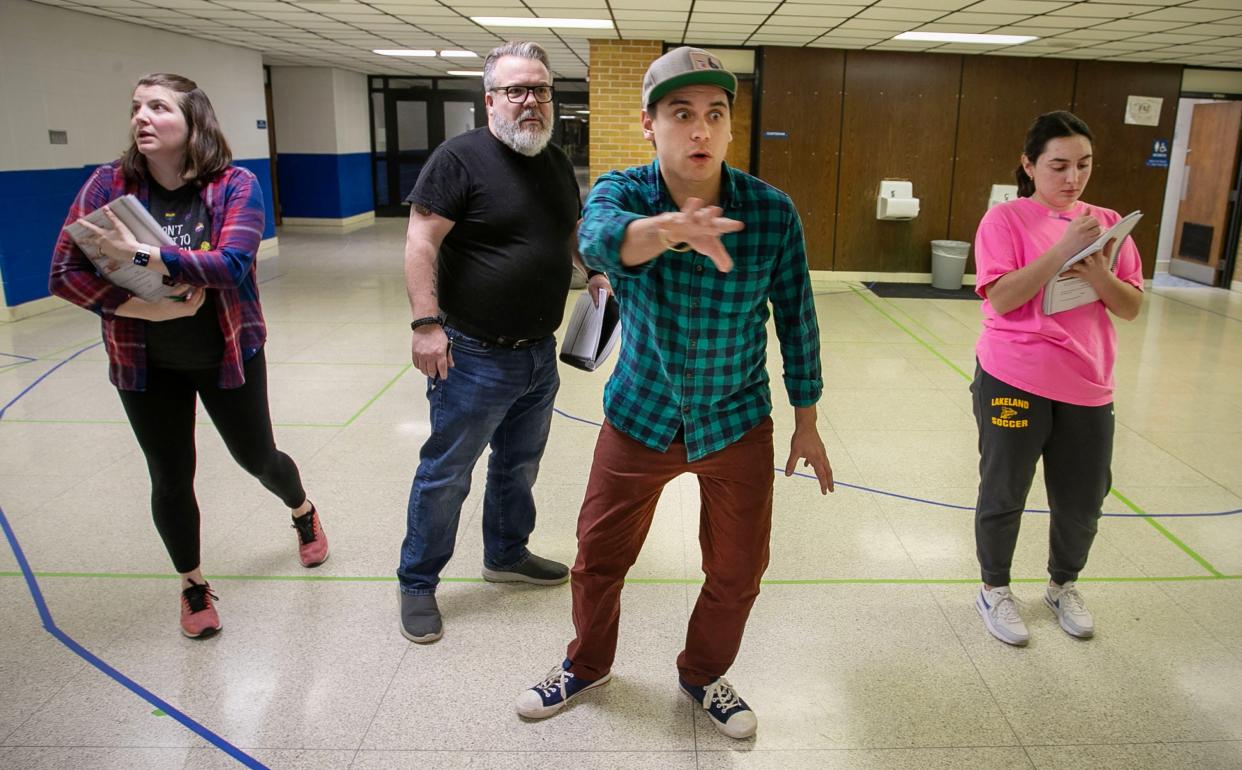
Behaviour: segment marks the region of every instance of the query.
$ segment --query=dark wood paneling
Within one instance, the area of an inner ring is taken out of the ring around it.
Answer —
[[[1055,110],[1068,110],[1072,107],[1076,62],[1067,60],[988,56],[965,56],[964,60],[949,231],[949,238],[972,243],[979,222],[986,211],[992,184],[1016,184],[1014,173],[1018,166],[1027,129],[1038,115]],[[974,273],[973,248],[971,260],[966,267],[966,273]]]
[[[1154,269],[1167,173],[1166,168],[1152,168],[1145,165],[1156,139],[1172,141],[1183,67],[1176,65],[1123,62],[1082,61],[1078,65],[1073,111],[1087,123],[1095,137],[1093,171],[1083,197],[1088,202],[1117,210],[1123,214],[1140,208],[1145,215],[1132,234],[1142,256],[1144,276],[1150,278]],[[1162,97],[1163,101],[1159,126],[1137,126],[1124,123],[1128,95]]]
[[[834,270],[930,273],[931,265],[929,241],[947,236],[952,167],[962,56],[954,55],[859,51],[847,52],[840,179]],[[917,218],[906,222],[876,220],[875,209],[880,180],[887,178],[912,180],[914,193],[922,207]]]
[[[753,80],[743,79],[738,81],[738,86],[731,112],[731,129],[733,138],[726,153],[726,163],[734,168],[751,173],[751,147],[753,100]]]
[[[841,98],[844,51],[826,49],[765,47],[762,54],[761,83],[757,175],[790,195],[798,209],[805,231],[810,269],[831,270],[837,196],[838,148],[841,129]],[[786,131],[787,139],[764,138],[763,131]]]

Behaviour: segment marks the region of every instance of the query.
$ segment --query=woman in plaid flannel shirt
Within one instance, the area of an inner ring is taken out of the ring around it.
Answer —
[[[276,447],[269,413],[263,345],[267,336],[259,302],[254,262],[265,224],[262,191],[252,172],[232,165],[232,155],[207,96],[190,79],[170,74],[153,74],[138,81],[131,103],[131,144],[119,160],[96,168],[72,203],[65,224],[81,221],[92,233],[91,243],[114,265],[130,262],[162,275],[174,295],[151,303],[108,281],[63,230],[52,255],[50,292],[100,315],[110,376],[145,456],[152,481],[152,511],[155,525],[181,578],[181,631],[192,639],[210,636],[222,627],[200,564],[199,508],[194,494],[196,398],[201,400],[234,459],[291,509],[303,566],[314,567],[326,560],[329,550],[315,508],[305,495],[296,464]],[[123,195],[134,194],[151,212],[176,245],[143,244],[107,209],[111,228],[97,228],[81,218]]]

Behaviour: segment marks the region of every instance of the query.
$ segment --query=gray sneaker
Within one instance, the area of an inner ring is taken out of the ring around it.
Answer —
[[[1094,623],[1092,614],[1087,609],[1084,602],[1073,581],[1070,581],[1061,586],[1048,585],[1044,598],[1047,605],[1054,613],[1064,631],[1072,636],[1083,639],[1090,638],[1094,635]]]
[[[400,613],[400,629],[403,636],[410,641],[421,644],[434,642],[441,638],[443,632],[442,619],[434,595],[409,595],[399,591]]]
[[[496,583],[506,583],[519,582],[540,585],[556,585],[564,583],[569,579],[569,569],[566,565],[532,554],[516,565],[505,570],[492,569],[484,565],[482,576],[486,581]]]
[[[988,631],[999,640],[1014,646],[1025,646],[1029,641],[1029,632],[1019,613],[1016,599],[1007,586],[988,590],[981,588],[976,598],[976,607],[983,620]]]

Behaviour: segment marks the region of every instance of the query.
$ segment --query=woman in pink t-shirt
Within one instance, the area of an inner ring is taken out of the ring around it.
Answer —
[[[1114,429],[1112,400],[1116,336],[1109,313],[1130,321],[1138,315],[1142,297],[1141,261],[1133,241],[1127,237],[1121,247],[1115,272],[1101,250],[1065,271],[1089,283],[1099,300],[1050,315],[1042,311],[1043,290],[1067,259],[1089,245],[1121,217],[1116,212],[1080,201],[1092,169],[1093,139],[1087,124],[1067,111],[1042,114],[1029,128],[1017,173],[1019,199],[992,207],[981,221],[976,237],[977,291],[983,299],[983,331],[976,348],[978,367],[971,388],[980,437],[980,484],[975,521],[977,552],[984,584],[975,602],[989,632],[1005,643],[1024,646],[1030,638],[1009,588],[1011,565],[1021,519],[1038,460],[1043,459],[1046,490],[1051,508],[1049,570],[1051,579],[1043,598],[1066,632],[1082,639],[1094,635],[1094,622],[1074,584],[1085,565],[1111,481],[1110,467]]]

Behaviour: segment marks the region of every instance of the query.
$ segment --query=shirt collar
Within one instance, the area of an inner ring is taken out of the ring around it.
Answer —
[[[678,209],[673,201],[659,170],[659,162],[657,157],[652,163],[650,169],[655,182],[647,192],[648,203],[654,210],[671,209]],[[722,209],[728,210],[740,207],[741,203],[738,198],[737,172],[722,161],[722,179],[719,204]]]

